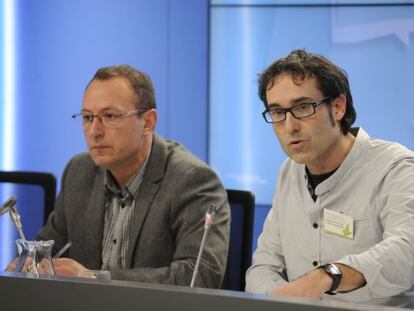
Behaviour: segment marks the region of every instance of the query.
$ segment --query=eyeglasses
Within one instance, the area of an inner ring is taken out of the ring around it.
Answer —
[[[267,123],[279,123],[285,120],[288,112],[290,112],[294,118],[298,119],[302,119],[310,116],[315,114],[315,108],[320,105],[326,103],[331,103],[331,97],[327,97],[316,102],[306,103],[302,103],[294,106],[290,108],[273,108],[267,109],[261,114]]]
[[[89,130],[91,127],[95,118],[98,118],[102,124],[104,126],[108,128],[114,128],[118,127],[121,123],[123,118],[133,115],[137,115],[139,116],[145,113],[149,109],[139,109],[135,110],[118,112],[105,112],[97,114],[93,114],[85,112],[80,113],[72,115],[72,119],[81,119],[84,130]]]

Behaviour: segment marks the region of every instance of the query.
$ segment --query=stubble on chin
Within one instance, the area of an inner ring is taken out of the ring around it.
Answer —
[[[95,164],[96,165],[101,167],[105,167],[105,165],[107,161],[105,155],[102,155],[93,150],[91,150],[90,149],[89,154],[92,160]]]
[[[299,164],[306,164],[309,158],[309,156],[308,152],[305,151],[307,150],[299,150],[301,151],[293,150],[289,150],[288,147],[285,149],[284,150],[285,152],[288,157],[295,162]]]

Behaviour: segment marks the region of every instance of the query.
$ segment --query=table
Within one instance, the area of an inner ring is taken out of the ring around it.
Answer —
[[[19,273],[0,272],[0,297],[1,305],[0,310],[10,311],[17,310],[30,310],[77,311],[86,310],[95,311],[136,310],[155,311],[183,311],[187,310],[208,311],[232,310],[239,311],[323,311],[327,310],[340,311],[350,310],[383,311],[408,310],[399,308],[353,304],[331,301],[317,301],[304,299],[278,298],[261,295],[233,291],[152,284],[124,281],[99,281],[91,279],[61,277],[57,276],[36,278],[23,275]]]

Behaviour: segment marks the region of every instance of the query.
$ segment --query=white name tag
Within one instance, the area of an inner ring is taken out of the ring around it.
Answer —
[[[326,209],[324,209],[324,228],[325,232],[349,239],[353,239],[354,236],[353,231],[353,217],[341,213]]]

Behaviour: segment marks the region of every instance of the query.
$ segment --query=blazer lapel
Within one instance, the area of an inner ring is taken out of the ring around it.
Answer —
[[[143,181],[138,192],[138,194],[135,198],[135,209],[131,221],[131,227],[129,239],[129,247],[126,262],[126,267],[131,267],[133,259],[137,246],[137,242],[145,219],[160,186],[159,182],[164,176],[164,170],[168,152],[165,140],[156,134],[154,133],[153,143],[150,155],[144,175]]]
[[[102,264],[102,256],[101,258],[102,251],[103,229],[104,224],[105,202],[104,170],[100,169],[99,173],[96,175],[93,189],[90,197],[86,215],[86,224],[84,241],[86,258],[85,261],[89,264],[85,265],[89,268],[100,269]]]

